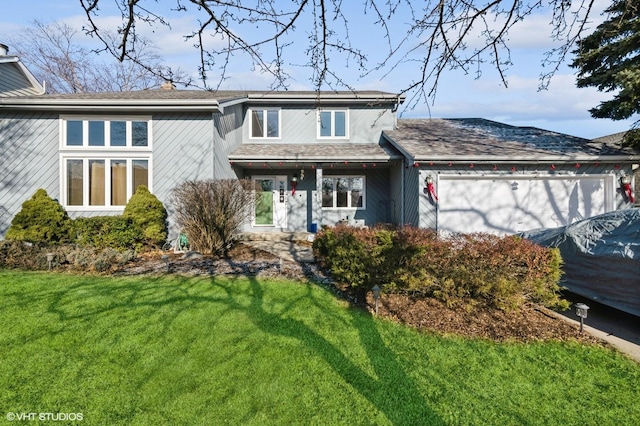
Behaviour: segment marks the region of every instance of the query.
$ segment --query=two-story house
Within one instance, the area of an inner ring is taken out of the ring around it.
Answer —
[[[399,173],[403,157],[382,138],[382,130],[392,130],[396,124],[395,110],[402,99],[394,94],[373,91],[329,93],[303,92],[224,92],[152,90],[126,93],[102,93],[13,97],[0,103],[3,137],[13,149],[11,155],[2,157],[0,201],[5,210],[0,232],[5,233],[12,216],[19,210],[21,203],[40,187],[61,203],[71,216],[120,213],[137,186],[144,183],[170,208],[171,189],[185,180],[230,178],[250,178],[262,192],[246,230],[273,231],[309,231],[324,223],[335,223],[343,218],[365,226],[381,222],[397,223],[400,203]]]
[[[379,91],[312,92],[232,91],[150,90],[124,93],[38,94],[41,88],[32,83],[32,91],[0,97],[0,238],[23,203],[40,187],[58,200],[72,217],[120,213],[138,185],[144,184],[165,204],[171,216],[171,190],[184,180],[243,178],[254,180],[258,189],[251,219],[243,230],[251,232],[314,231],[320,227],[344,221],[359,227],[382,223],[428,227],[442,231],[510,233],[541,227],[556,227],[615,209],[631,207],[620,179],[633,173],[633,165],[640,161],[639,154],[608,144],[528,127],[516,127],[481,119],[398,119],[396,112],[404,97]],[[0,85],[8,93],[12,91],[6,68],[0,57]],[[178,231],[171,222],[173,235]]]

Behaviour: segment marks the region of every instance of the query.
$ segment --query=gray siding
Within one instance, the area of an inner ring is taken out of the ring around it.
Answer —
[[[174,187],[187,180],[204,179],[210,179],[214,177],[213,157],[213,124],[211,114],[204,113],[200,114],[188,113],[184,114],[154,114],[153,119],[153,191],[158,198],[166,204],[169,200],[171,191]]]
[[[422,191],[424,187],[423,182],[420,182],[419,172],[417,168],[416,168],[410,166],[405,168],[404,174],[405,176],[404,200],[405,204],[404,213],[404,226],[434,227],[429,222],[425,223],[423,216],[419,213],[425,209],[422,206],[424,196],[423,195]]]
[[[21,210],[21,204],[30,197],[36,190],[41,188],[46,190],[49,196],[55,199],[60,199],[60,167],[59,146],[60,142],[59,115],[35,113],[29,114],[4,115],[0,120],[0,149],[2,153],[0,160],[0,237],[4,237],[12,219]],[[120,212],[108,211],[80,211],[67,210],[71,218],[118,214]]]
[[[57,115],[35,113],[31,114],[9,115],[5,113],[0,116],[0,237],[4,236],[13,217],[19,212],[22,203],[32,196],[37,189],[44,188],[52,198],[59,199],[59,185],[58,150],[59,136]]]
[[[39,91],[34,88],[31,82],[24,74],[17,63],[4,63],[0,65],[0,97],[30,95],[39,94]]]
[[[342,141],[346,143],[368,143],[377,142],[380,138],[380,132],[384,129],[392,129],[395,121],[394,113],[381,107],[349,107],[349,139],[318,139],[317,134],[317,105],[309,106],[281,105],[281,112],[281,138],[273,140],[250,139],[249,128],[250,115],[245,113],[244,128],[243,133],[245,142],[250,143],[278,143],[301,144],[335,143]],[[323,105],[322,109],[331,109],[331,106]],[[335,109],[344,109],[344,106],[336,106]],[[261,104],[255,108],[265,108]]]
[[[243,132],[242,126],[244,113],[242,105],[235,105],[230,107],[226,107],[223,114],[214,114],[213,118],[214,122],[214,144],[215,148],[214,171],[214,178],[219,179],[223,179],[237,177],[228,160],[228,155],[242,144]]]

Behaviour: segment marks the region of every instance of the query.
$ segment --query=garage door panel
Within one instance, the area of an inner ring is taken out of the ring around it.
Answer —
[[[535,177],[482,178],[451,177],[441,176],[438,182],[440,198],[438,216],[438,230],[450,232],[487,232],[501,234],[509,234],[537,228],[550,228],[564,225],[611,210],[608,206],[607,182],[608,176],[588,177],[539,178]]]

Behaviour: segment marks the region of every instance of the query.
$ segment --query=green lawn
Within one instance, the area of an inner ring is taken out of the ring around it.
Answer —
[[[426,335],[352,308],[321,287],[293,282],[243,279],[161,277],[114,278],[0,271],[0,405],[6,425],[5,413],[83,413],[83,424],[310,425],[388,425],[460,424],[465,425],[640,425],[640,366],[613,351],[595,347],[559,343],[507,344]]]

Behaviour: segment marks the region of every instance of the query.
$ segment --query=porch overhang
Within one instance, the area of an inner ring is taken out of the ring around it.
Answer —
[[[375,166],[388,164],[395,160],[403,159],[403,157],[389,149],[376,144],[279,144],[243,144],[228,156],[230,162],[234,165],[246,168],[287,168],[320,165],[331,165],[335,167],[365,167],[370,164]]]

